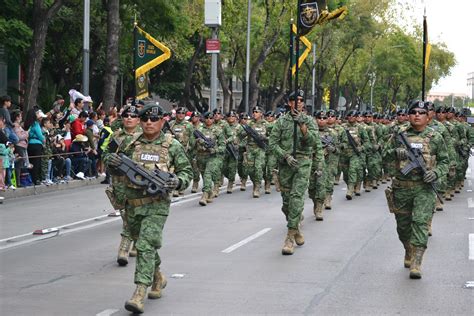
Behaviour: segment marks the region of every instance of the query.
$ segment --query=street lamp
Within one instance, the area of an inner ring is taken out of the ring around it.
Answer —
[[[376,75],[375,72],[371,72],[369,75],[370,85],[371,88],[370,93],[370,110],[374,109],[373,108],[373,88],[375,84],[376,79]]]

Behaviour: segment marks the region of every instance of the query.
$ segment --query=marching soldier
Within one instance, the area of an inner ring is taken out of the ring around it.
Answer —
[[[235,176],[237,171],[237,166],[239,158],[239,148],[240,140],[239,136],[242,132],[242,128],[237,119],[237,113],[234,111],[230,111],[227,115],[227,122],[228,126],[226,130],[225,140],[226,146],[229,150],[226,150],[224,157],[223,170],[223,175],[228,179],[227,192],[229,194],[231,194],[235,180]]]
[[[265,183],[265,194],[271,194],[271,184],[276,184],[277,170],[276,171],[277,164],[276,158],[271,150],[267,148],[266,154],[265,169],[264,177]],[[270,135],[275,121],[276,117],[273,111],[269,111],[265,114],[265,118],[267,122],[267,134]]]
[[[282,211],[287,221],[288,232],[282,250],[282,255],[292,255],[294,252],[294,247],[295,243],[300,246],[304,244],[304,237],[300,228],[300,224],[304,207],[304,195],[307,189],[311,172],[312,159],[314,154],[319,156],[318,161],[322,161],[322,147],[319,136],[312,118],[302,113],[304,106],[304,93],[301,89],[289,95],[289,107],[290,111],[278,119],[273,128],[270,136],[269,145],[278,159],[278,175],[283,203],[282,207]]]
[[[136,243],[138,253],[134,281],[136,285],[136,289],[131,299],[125,303],[125,309],[135,313],[144,313],[144,304],[147,288],[151,286],[151,290],[148,294],[148,298],[153,299],[160,298],[162,289],[166,286],[166,279],[160,271],[161,260],[157,250],[161,248],[162,242],[162,232],[169,213],[171,199],[170,194],[164,195],[151,195],[142,187],[134,185],[127,177],[125,196],[126,200],[125,209],[131,234]],[[143,132],[134,137],[129,144],[122,143],[118,150],[134,161],[142,165],[145,169],[153,170],[158,166],[161,171],[168,172],[173,166],[175,174],[167,180],[164,187],[168,191],[186,189],[192,177],[192,168],[182,145],[169,134],[162,133],[161,131],[165,122],[163,109],[157,105],[148,105],[139,113]],[[122,164],[122,159],[118,154],[113,153],[107,156],[106,162],[109,167],[116,168]]]
[[[412,101],[409,108],[409,126],[398,130],[393,134],[384,153],[384,158],[394,160],[396,165],[396,170],[392,184],[391,202],[389,201],[389,207],[395,214],[398,236],[405,249],[404,267],[410,268],[410,278],[415,279],[421,278],[421,265],[423,256],[427,246],[429,229],[428,225],[433,215],[436,196],[434,189],[434,183],[448,172],[448,156],[446,147],[440,134],[428,127],[428,109],[423,101]],[[415,165],[411,171],[403,173],[404,168],[413,163],[408,157],[415,150],[419,151],[423,157],[425,171]]]
[[[326,162],[326,166],[328,169],[329,178],[328,185],[328,190],[324,204],[324,208],[329,210],[332,209],[332,197],[334,189],[334,185],[338,185],[339,180],[336,183],[336,178],[340,172],[339,165],[340,158],[341,152],[341,143],[347,143],[347,137],[343,127],[337,123],[337,114],[335,110],[329,110],[327,113],[326,125],[329,130],[337,145],[336,151],[328,154]]]
[[[244,167],[244,155],[246,148],[246,139],[242,139],[240,142],[239,151],[239,159],[237,167],[238,174],[240,179],[240,191],[245,191],[246,189],[246,185],[248,177],[248,172],[247,168]],[[249,114],[245,113],[240,113],[239,118],[239,123],[242,127],[242,125],[247,125],[250,120]]]
[[[380,153],[381,146],[380,143],[381,143],[377,136],[377,126],[374,122],[374,114],[370,111],[366,111],[364,114],[364,119],[366,131],[369,137],[371,145],[367,153],[366,158],[367,173],[364,180],[364,188],[366,192],[370,192],[371,189],[378,189],[377,180],[380,176],[382,167],[381,165],[382,161]]]
[[[199,168],[197,166],[196,153],[195,148],[194,148],[190,145],[189,147],[188,154],[191,164],[193,168],[193,182],[191,190],[191,193],[196,193],[198,189],[199,186],[200,176]],[[199,112],[193,111],[190,116],[190,121],[192,129],[192,132],[202,126],[201,120],[201,116]],[[193,137],[189,138],[192,139]]]

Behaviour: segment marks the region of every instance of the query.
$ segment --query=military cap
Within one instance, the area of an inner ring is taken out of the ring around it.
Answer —
[[[186,114],[187,110],[185,107],[178,107],[176,110],[176,114]]]
[[[256,106],[251,110],[254,112],[258,112],[263,113],[264,112],[262,108],[258,106]]]
[[[215,113],[208,111],[204,113],[203,116],[205,119],[210,118],[214,118],[214,114]]]
[[[409,107],[408,112],[409,112],[414,109],[423,109],[428,111],[427,105],[425,105],[425,102],[420,100],[412,100],[411,102],[410,100]]]
[[[360,115],[359,111],[355,110],[350,110],[346,115],[346,117],[349,117],[356,116]]]
[[[296,91],[292,91],[289,95],[289,100],[294,100],[298,97],[300,97],[304,99],[304,91],[300,89],[299,89],[295,92]]]
[[[430,101],[425,101],[425,105],[426,105],[428,111],[432,111],[436,110],[434,108],[434,104]]]
[[[275,113],[272,111],[267,111],[265,114],[266,117],[275,117]]]
[[[403,115],[407,114],[407,113],[406,109],[400,109],[396,111],[396,115]]]
[[[222,113],[221,110],[216,108],[217,109],[215,109],[211,112],[214,114],[221,114]]]
[[[245,119],[247,120],[250,119],[249,115],[246,113],[242,112],[241,114],[240,112],[239,118],[240,120]]]
[[[448,107],[447,109],[447,113],[456,113],[456,109],[453,107]]]
[[[319,118],[326,117],[326,112],[322,110],[317,110],[319,111],[315,111],[313,114],[313,115],[315,118]]]
[[[139,111],[139,116],[151,115],[154,116],[164,116],[164,110],[158,105],[160,104],[147,104],[143,109]]]
[[[238,113],[233,110],[229,111],[226,115],[226,117],[230,117],[232,116],[237,117],[238,115],[236,114]]]
[[[137,114],[138,116],[139,112],[139,111],[137,107],[132,105],[130,106],[126,106],[123,111],[121,115],[122,117],[128,114]]]
[[[195,111],[193,111],[192,113],[191,111],[190,118],[196,117],[200,117],[201,116],[199,112]]]
[[[337,114],[338,114],[336,110],[331,109],[327,111],[326,114],[328,116],[337,116]]]
[[[439,105],[436,109],[436,113],[445,113],[446,111],[446,107],[443,105]]]
[[[363,114],[364,117],[369,116],[374,116],[372,112],[373,111],[368,110],[366,111],[364,111]]]

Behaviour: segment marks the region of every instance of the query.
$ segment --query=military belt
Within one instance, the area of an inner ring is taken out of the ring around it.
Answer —
[[[309,155],[297,154],[295,155],[295,159],[311,159],[313,158]]]
[[[153,203],[154,202],[160,201],[162,199],[159,197],[144,197],[146,198],[134,199],[128,199],[127,202],[130,205],[134,207],[137,207]]]
[[[426,183],[421,180],[416,181],[406,180],[402,180],[394,178],[393,181],[393,187],[404,188],[410,188],[416,186],[424,185]]]

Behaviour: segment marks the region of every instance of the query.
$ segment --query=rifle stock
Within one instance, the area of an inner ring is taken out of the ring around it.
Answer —
[[[258,147],[259,147],[262,149],[266,150],[268,145],[266,141],[251,127],[250,126],[245,124],[246,125],[242,125],[243,128],[248,135],[254,139],[254,140]]]
[[[204,146],[209,149],[215,147],[215,142],[212,140],[208,138],[200,131],[196,129],[196,130],[193,131],[193,135],[194,135],[196,139],[202,139],[204,142]]]

